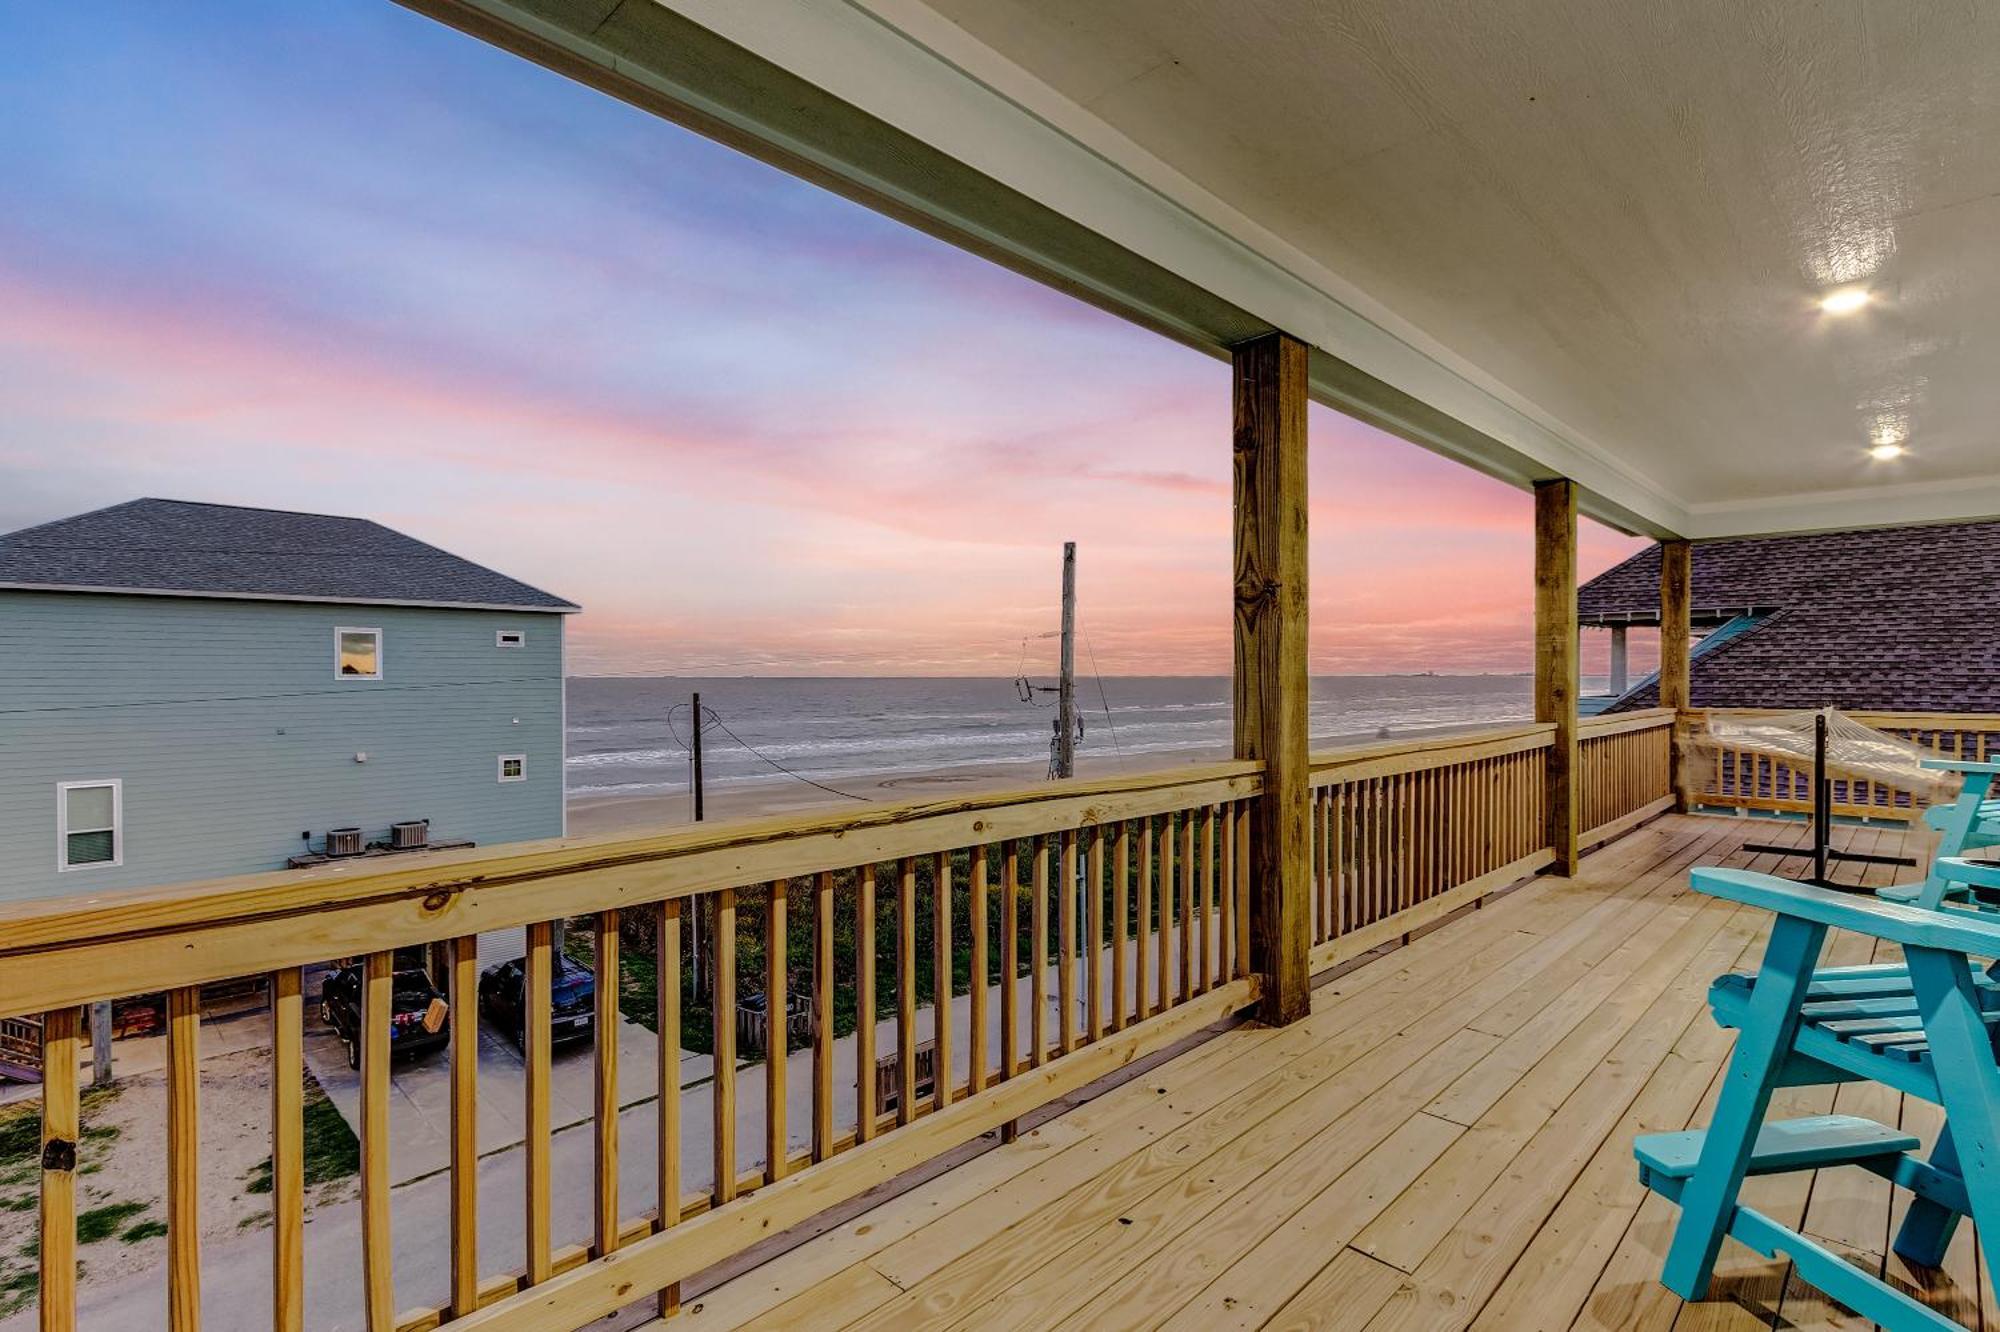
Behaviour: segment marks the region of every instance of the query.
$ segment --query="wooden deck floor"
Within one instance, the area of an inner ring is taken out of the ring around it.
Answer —
[[[1556,1328],[1865,1327],[1740,1245],[1727,1247],[1712,1300],[1685,1308],[1655,1283],[1674,1212],[1638,1186],[1629,1144],[1636,1133],[1704,1123],[1731,1037],[1709,1020],[1703,991],[1717,972],[1754,965],[1768,918],[1688,891],[1692,864],[1775,865],[1741,850],[1744,840],[1798,841],[1798,825],[1670,816],[1594,854],[1577,880],[1543,879],[1321,986],[1310,1019],[1285,1030],[1238,1027],[690,1301],[683,1326],[799,1328]],[[1910,1276],[1882,1255],[1895,1220],[1888,1184],[1852,1169],[1752,1180],[1747,1198],[1907,1284]],[[1783,1093],[1783,1114],[1850,1110],[1930,1136],[1938,1123],[1932,1107],[1861,1084]],[[1966,1226],[1930,1298],[1972,1327],[2000,1317]],[[1918,834],[1843,828],[1837,839],[1854,850],[1921,852]],[[1832,961],[1868,961],[1869,941],[1843,935],[1831,944]],[[1914,873],[1868,868],[1868,884]]]

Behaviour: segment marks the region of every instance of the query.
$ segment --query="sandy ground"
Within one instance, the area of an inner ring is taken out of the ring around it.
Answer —
[[[111,1090],[86,1092],[78,1164],[80,1284],[95,1290],[160,1267],[164,1260],[166,1108],[165,1073],[157,1069],[122,1075]],[[255,1189],[269,1154],[269,1047],[231,1049],[201,1061],[200,1207],[204,1248],[229,1244],[245,1233],[265,1230],[269,1218],[268,1195]],[[32,1302],[38,1172],[32,1151],[23,1159],[0,1159],[0,1316]],[[346,1200],[354,1191],[351,1177],[309,1190],[308,1208]],[[38,1098],[6,1107],[0,1125],[22,1116],[39,1124]],[[22,1289],[16,1280],[25,1272],[29,1281]]]

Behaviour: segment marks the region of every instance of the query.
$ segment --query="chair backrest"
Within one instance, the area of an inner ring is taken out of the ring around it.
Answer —
[[[1935,909],[1942,903],[1953,881],[1939,872],[1939,864],[1946,859],[1960,857],[1967,851],[1993,843],[1982,835],[1981,822],[2000,764],[1949,759],[1925,760],[1925,767],[1959,771],[1963,779],[1959,795],[1951,805],[1935,807],[1926,813],[1925,821],[1941,833],[1932,864],[1915,904],[1921,907]]]

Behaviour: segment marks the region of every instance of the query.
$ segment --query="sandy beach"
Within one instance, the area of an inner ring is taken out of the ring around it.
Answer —
[[[1035,785],[1046,779],[1047,763],[1026,760],[1018,764],[986,764],[916,773],[901,772],[876,778],[842,777],[837,788],[879,802],[902,802]],[[692,822],[689,794],[682,791],[662,794],[571,797],[569,804],[569,834],[575,837],[626,834]],[[747,818],[858,803],[779,774],[767,780],[737,782],[708,792],[703,816],[710,821]],[[1228,753],[1177,752],[1121,758],[1097,755],[1077,760],[1077,776],[1088,779],[1227,759]]]

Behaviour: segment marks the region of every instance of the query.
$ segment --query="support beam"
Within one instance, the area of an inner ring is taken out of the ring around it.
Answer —
[[[1573,876],[1579,861],[1577,791],[1578,746],[1579,632],[1577,601],[1577,491],[1573,481],[1558,479],[1535,484],[1535,720],[1556,725],[1554,741],[1546,757],[1548,834],[1558,874]]]
[[[1234,683],[1233,700],[1235,756],[1265,763],[1264,792],[1255,804],[1249,922],[1252,967],[1262,978],[1259,1018],[1283,1025],[1305,1016],[1310,1008],[1308,957],[1310,922],[1308,829],[1307,524],[1306,470],[1308,357],[1306,345],[1286,334],[1272,334],[1234,347]]]
[[[1658,705],[1684,713],[1691,705],[1690,626],[1691,583],[1691,546],[1687,540],[1668,540],[1661,544],[1660,609],[1660,665],[1658,681]],[[1677,720],[1671,754],[1671,789],[1676,797],[1676,808],[1687,809],[1679,724]]]

